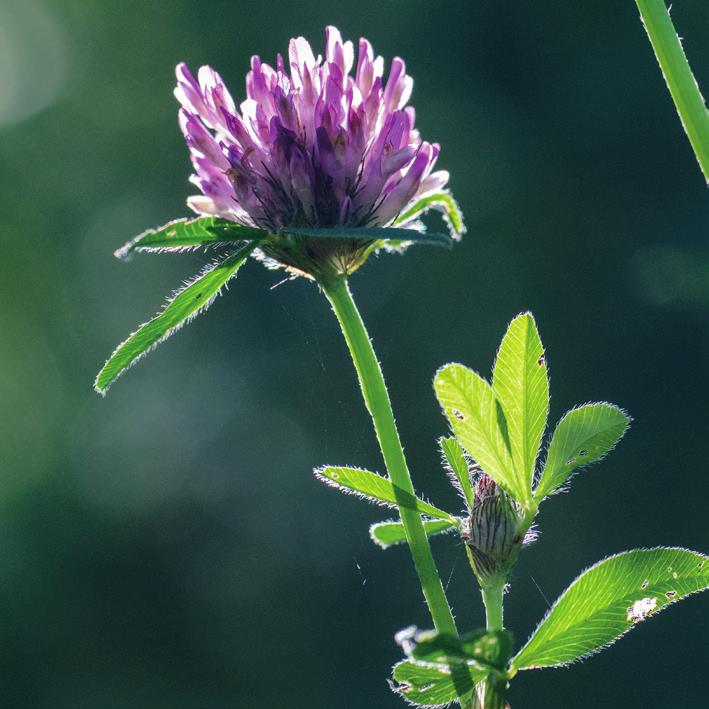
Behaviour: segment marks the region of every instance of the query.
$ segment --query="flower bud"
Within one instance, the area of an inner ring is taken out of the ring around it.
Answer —
[[[487,585],[491,580],[500,579],[505,580],[517,557],[525,536],[521,526],[521,520],[516,504],[488,475],[483,473],[476,484],[473,508],[465,522],[462,534],[463,538],[469,549],[472,565],[481,586]]]

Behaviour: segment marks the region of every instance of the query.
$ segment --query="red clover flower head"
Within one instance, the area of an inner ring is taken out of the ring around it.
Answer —
[[[194,171],[191,180],[202,193],[188,198],[188,205],[200,215],[215,216],[276,233],[280,228],[365,228],[389,226],[421,197],[441,191],[449,181],[447,171],[433,171],[439,152],[439,145],[423,141],[414,126],[415,112],[407,103],[414,83],[400,58],[394,58],[385,82],[383,58],[375,56],[370,42],[360,39],[356,67],[352,41],[344,42],[336,27],[327,27],[325,57],[315,56],[308,42],[301,37],[290,40],[287,64],[279,53],[275,69],[254,56],[246,80],[246,99],[238,108],[218,73],[208,66],[202,67],[195,78],[184,63],[178,64],[175,94],[180,103],[179,122],[189,148]]]
[[[308,42],[302,37],[290,40],[287,65],[279,54],[275,69],[254,56],[246,80],[246,99],[238,109],[220,76],[210,67],[201,67],[196,80],[185,64],[178,65],[176,95],[181,104],[180,125],[188,143],[195,172],[192,178],[203,194],[189,199],[189,206],[200,214],[218,216],[272,230],[289,226],[326,227],[386,226],[416,198],[441,189],[449,180],[446,171],[432,172],[440,146],[423,141],[414,127],[414,109],[406,106],[414,83],[400,58],[394,58],[387,80],[383,80],[384,62],[380,56],[375,59],[371,43],[361,38],[355,75],[353,42],[343,42],[338,29],[327,27],[325,60],[315,56]]]

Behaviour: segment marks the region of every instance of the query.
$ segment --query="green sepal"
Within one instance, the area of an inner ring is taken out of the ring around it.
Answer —
[[[402,523],[398,521],[387,521],[374,524],[370,526],[369,531],[370,537],[374,543],[384,549],[407,542],[406,534]],[[424,519],[423,524],[427,536],[432,536],[449,532],[458,528],[458,523],[444,519]]]
[[[269,233],[256,227],[250,227],[217,217],[179,218],[157,228],[147,230],[132,239],[113,253],[117,258],[126,259],[136,252],[186,251],[202,247],[234,245],[244,241],[261,240],[269,237]]]
[[[393,508],[402,507],[437,519],[441,519],[456,524],[456,519],[446,512],[435,507],[391,483],[388,479],[367,470],[345,467],[325,466],[314,471],[317,478],[329,485],[346,493],[358,495],[371,502]]]
[[[582,573],[560,596],[512,662],[512,668],[517,670],[561,666],[579,660],[608,646],[645,619],[688,595],[707,589],[709,585],[709,556],[679,548],[655,548],[629,551],[604,559]]]
[[[103,395],[114,380],[139,359],[181,327],[209,307],[226,283],[234,276],[256,246],[248,243],[238,250],[209,266],[199,275],[170,298],[161,312],[131,335],[116,349],[98,374],[94,384],[95,391]]]

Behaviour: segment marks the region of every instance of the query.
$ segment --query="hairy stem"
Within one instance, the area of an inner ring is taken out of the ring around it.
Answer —
[[[373,421],[376,434],[390,479],[394,485],[410,494],[415,494],[395,422],[389,397],[381,369],[364,324],[354,302],[345,277],[340,277],[320,284],[336,315],[349,348],[358,376],[365,402]],[[455,622],[433,558],[428,538],[425,533],[420,513],[400,507],[399,512],[419,580],[436,630],[457,635]]]
[[[489,631],[503,630],[503,599],[505,582],[501,581],[485,587],[482,591],[483,601],[486,613],[486,629]]]
[[[709,113],[672,22],[664,0],[635,0],[653,49],[685,130],[705,178],[709,184]]]

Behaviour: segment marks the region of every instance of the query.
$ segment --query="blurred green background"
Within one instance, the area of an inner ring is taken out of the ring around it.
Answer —
[[[422,134],[443,144],[440,161],[467,216],[468,236],[453,252],[425,248],[372,260],[352,284],[379,351],[418,490],[454,510],[457,500],[440,469],[435,439],[447,430],[432,393],[431,376],[440,364],[456,359],[487,373],[508,320],[525,308],[536,314],[551,366],[553,420],[575,403],[607,399],[628,408],[636,423],[609,460],[580,474],[569,493],[543,505],[539,541],[523,555],[507,600],[507,621],[522,642],[555,597],[580,570],[611,552],[664,543],[708,551],[709,255],[707,192],[631,0],[585,2],[327,2],[1,0],[0,16],[0,221],[2,228],[0,335],[0,703],[3,707],[384,708],[402,706],[385,684],[389,668],[400,656],[392,635],[406,624],[430,625],[406,549],[378,550],[368,541],[367,526],[387,514],[324,487],[310,473],[318,463],[353,464],[383,470],[338,327],[314,286],[301,280],[270,289],[283,277],[252,262],[213,308],[129,372],[103,400],[90,389],[94,375],[115,345],[159,308],[165,295],[204,263],[203,255],[138,256],[129,266],[113,259],[112,250],[141,229],[186,214],[189,166],[172,93],[175,62],[210,63],[222,73],[239,100],[250,54],[271,59],[300,33],[322,50],[324,25],[334,22],[349,39],[365,35],[384,56],[402,55],[415,79],[414,101]],[[706,695],[709,597],[696,597],[655,618],[608,651],[570,669],[522,673],[512,685],[511,707],[682,707],[703,705]],[[443,538],[433,546],[462,628],[480,626],[483,609],[460,547]],[[701,86],[709,89],[709,6],[705,0],[675,1],[673,15]]]

